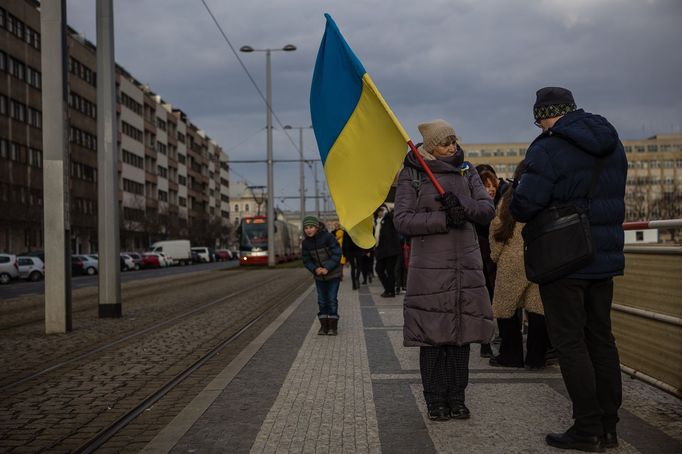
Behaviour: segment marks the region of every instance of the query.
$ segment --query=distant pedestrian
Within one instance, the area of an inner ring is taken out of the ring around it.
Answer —
[[[494,216],[493,204],[476,172],[464,159],[464,152],[458,145],[454,129],[445,121],[438,120],[418,126],[425,142],[418,149],[446,192],[441,198],[427,179],[417,158],[411,152],[406,156],[403,169],[400,173],[396,193],[395,224],[398,231],[411,238],[411,250],[404,303],[404,346],[420,348],[420,369],[429,419],[434,420],[467,419],[471,415],[465,404],[465,392],[468,382],[470,343],[488,342],[494,333],[493,319],[489,296],[486,289],[474,223],[487,224]]]
[[[491,301],[493,300],[496,268],[496,264],[491,258],[490,254],[489,233],[490,223],[485,224],[475,224],[476,231],[478,238],[481,255],[483,262],[483,268],[486,286]],[[495,201],[499,183],[498,179],[491,166],[486,168],[477,169],[478,174],[491,200]],[[486,358],[492,358],[493,352],[490,343],[481,344],[480,356]]]
[[[524,273],[519,270],[524,270],[522,229],[524,224],[517,222],[512,218],[509,208],[512,191],[508,191],[501,199],[495,219],[491,223],[489,241],[492,259],[496,264],[496,278],[494,282],[493,312],[497,320],[501,338],[499,355],[490,359],[490,365],[501,367],[525,367],[529,369],[542,369],[545,365],[545,356],[547,348],[547,333],[543,309],[538,286],[528,281]],[[525,309],[528,320],[528,330],[525,362],[524,355],[522,328],[522,319],[520,309]],[[514,179],[518,179],[525,168],[522,160],[514,174]]]
[[[305,237],[302,243],[302,255],[304,265],[314,276],[318,298],[319,311],[318,316],[321,326],[318,332],[319,335],[336,335],[338,327],[338,294],[341,272],[340,262],[342,253],[334,235],[325,230],[321,230],[319,220],[314,216],[306,216],[303,221]]]
[[[539,286],[551,341],[558,353],[562,375],[573,405],[574,424],[564,433],[546,435],[546,443],[558,448],[600,452],[606,447],[618,446],[616,428],[622,397],[622,387],[618,352],[611,330],[610,313],[613,295],[613,276],[622,275],[624,270],[623,244],[624,198],[628,161],[615,128],[604,118],[577,108],[571,92],[561,87],[546,87],[537,91],[537,98],[533,110],[536,125],[543,131],[531,144],[526,155],[526,169],[515,189],[510,207],[513,217],[519,222],[529,222],[552,205],[566,208],[572,206],[587,210],[595,253],[594,260],[576,272]],[[587,198],[591,190],[593,177],[596,183],[590,203]]]
[[[352,285],[353,290],[357,290],[360,285],[360,277],[362,266],[362,258],[366,250],[361,248],[355,244],[348,232],[344,231],[341,245],[343,253],[343,255],[350,264]]]
[[[377,275],[384,289],[380,297],[395,297],[395,272],[396,262],[402,254],[402,248],[399,234],[395,229],[393,219],[393,213],[388,209],[387,205],[383,204],[376,210],[375,229],[375,236],[376,244],[375,249],[376,269]]]

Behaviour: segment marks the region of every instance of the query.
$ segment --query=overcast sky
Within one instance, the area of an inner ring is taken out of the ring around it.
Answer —
[[[324,11],[330,14],[415,143],[421,140],[416,124],[441,117],[452,123],[464,143],[529,142],[540,132],[532,124],[532,106],[537,88],[550,85],[570,87],[580,108],[606,116],[616,127],[623,139],[635,139],[660,133],[680,132],[682,121],[682,0],[362,0],[206,0],[233,46],[250,45],[255,48],[279,48],[291,42],[298,51],[272,53],[273,109],[283,125],[306,126],[311,125],[308,100],[314,62],[324,29]],[[115,0],[116,60],[144,84],[182,110],[234,159],[265,159],[265,105],[199,0]],[[96,43],[95,2],[91,0],[68,0],[68,24]],[[275,192],[278,197],[298,194],[298,164],[275,165]],[[265,53],[239,55],[261,89],[265,93]],[[274,121],[274,158],[297,158],[298,151]],[[265,184],[265,164],[233,164],[232,169],[253,184]],[[305,157],[318,156],[313,131],[304,131]],[[313,191],[312,173],[306,170],[307,192]],[[285,200],[283,208],[298,208],[298,200]],[[299,131],[288,131],[297,147]]]

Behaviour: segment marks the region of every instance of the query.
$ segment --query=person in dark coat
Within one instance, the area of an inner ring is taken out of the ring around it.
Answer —
[[[475,170],[463,160],[465,152],[458,146],[454,129],[444,120],[418,125],[425,143],[418,149],[446,192],[442,197],[425,177],[421,166],[412,152],[407,155],[397,183],[394,223],[398,231],[412,239],[404,307],[404,346],[420,348],[420,368],[429,418],[439,420],[468,418],[470,414],[465,404],[465,389],[468,383],[469,343],[488,343],[494,333],[493,316],[485,279],[474,223],[488,224],[495,215],[494,206]]]
[[[591,232],[596,253],[592,262],[570,275],[539,286],[550,338],[558,353],[561,372],[573,405],[574,425],[564,433],[547,435],[546,441],[549,445],[561,448],[594,451],[617,445],[616,427],[622,398],[622,388],[618,351],[611,330],[610,312],[613,294],[613,277],[624,273],[624,232],[622,226],[625,212],[624,197],[628,163],[623,146],[614,127],[604,118],[577,108],[571,92],[561,87],[545,87],[538,91],[533,111],[536,123],[543,131],[529,147],[526,157],[527,167],[514,191],[510,207],[513,217],[520,222],[528,222],[551,205],[569,204],[588,209]],[[589,207],[586,199],[598,160],[600,160],[601,172]]]
[[[303,226],[305,237],[302,243],[302,252],[303,264],[314,276],[318,298],[319,311],[318,316],[321,326],[318,332],[319,335],[336,335],[338,327],[338,300],[337,296],[340,284],[341,272],[340,264],[342,252],[334,235],[325,230],[321,229],[319,221],[315,216],[306,216],[303,221]]]
[[[359,289],[360,283],[360,277],[362,266],[362,258],[366,250],[356,245],[347,231],[343,230],[342,248],[343,256],[345,256],[351,267],[351,272],[352,288],[355,290]]]
[[[395,297],[395,274],[396,262],[402,254],[402,247],[399,234],[395,229],[393,219],[393,213],[389,211],[387,205],[383,204],[376,210],[375,231],[376,246],[375,247],[376,271],[384,290],[380,297]]]

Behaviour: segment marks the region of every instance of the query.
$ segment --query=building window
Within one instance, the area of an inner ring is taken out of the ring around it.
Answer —
[[[187,205],[187,199],[183,197],[179,197],[178,200],[180,206],[182,207],[186,207]]]
[[[123,152],[123,160],[124,162],[140,169],[144,169],[144,159],[129,151],[124,149]]]
[[[243,211],[248,212],[250,211],[250,206],[247,202],[247,204],[245,204],[245,210]]]

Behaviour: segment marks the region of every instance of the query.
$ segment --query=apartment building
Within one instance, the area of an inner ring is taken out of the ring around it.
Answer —
[[[624,140],[623,143],[629,165],[626,192],[626,221],[680,218],[682,214],[682,134],[660,134],[645,139],[637,140]],[[467,159],[475,165],[484,163],[492,165],[500,178],[511,178],[518,162],[524,158],[529,143],[462,144]]]
[[[121,67],[117,65],[116,86],[118,133],[121,249],[141,250],[157,239],[184,237],[212,246],[216,244],[229,220],[229,161],[218,144],[192,123],[182,110],[175,108]],[[7,0],[0,7],[0,250],[13,253],[42,248],[42,138],[39,3],[32,0]],[[73,252],[88,253],[97,251],[97,149],[96,98],[96,47],[75,31],[68,29],[68,101],[69,129],[71,247]]]

